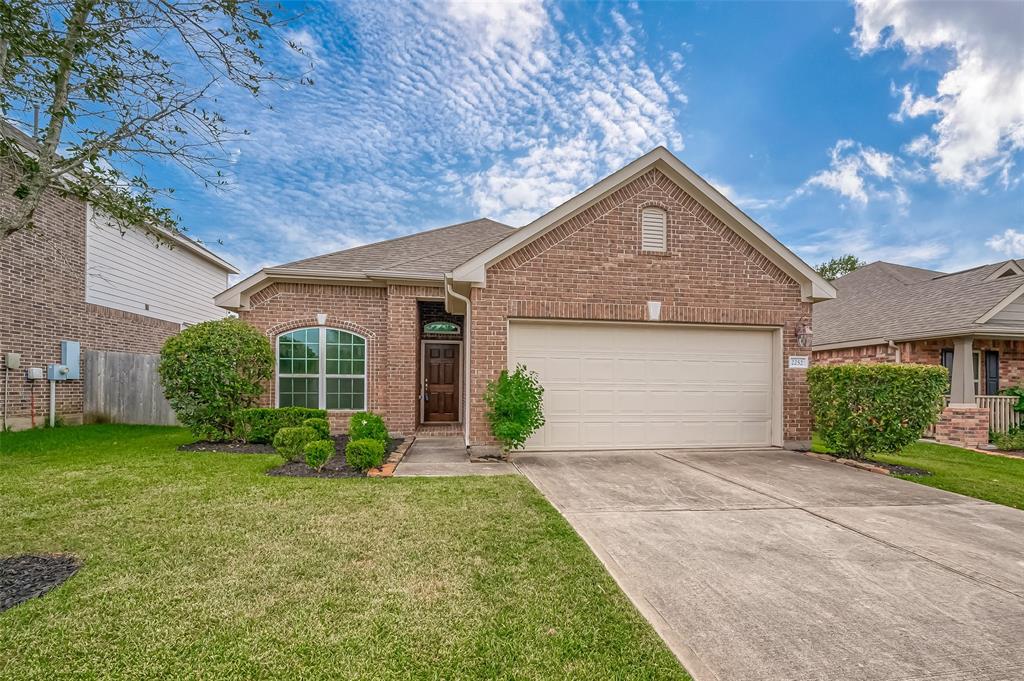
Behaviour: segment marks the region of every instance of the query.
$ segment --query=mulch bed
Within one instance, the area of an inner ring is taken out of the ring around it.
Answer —
[[[73,555],[23,555],[7,557],[0,557],[0,612],[8,609],[34,598],[42,596],[74,575],[81,566],[81,561]]]
[[[276,476],[331,478],[366,477],[366,473],[358,471],[347,465],[344,452],[348,439],[348,435],[338,435],[330,437],[335,443],[335,454],[319,472],[302,461],[291,461],[267,471],[267,475]],[[234,442],[218,442],[200,441],[193,443],[179,446],[179,451],[233,453],[266,453],[275,454],[276,452],[272,445],[266,444]],[[392,438],[386,448],[385,457],[392,452],[404,441],[400,438]]]
[[[887,469],[893,474],[899,475],[922,476],[929,476],[933,474],[929,471],[913,467],[882,462],[873,459],[869,461],[872,465]]]

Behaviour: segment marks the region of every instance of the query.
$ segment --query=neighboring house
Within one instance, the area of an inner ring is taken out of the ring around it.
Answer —
[[[266,397],[267,404],[320,406],[329,409],[336,428],[351,410],[369,408],[382,414],[392,432],[463,432],[468,446],[493,446],[482,398],[486,385],[504,369],[521,363],[538,373],[544,389],[545,426],[527,444],[534,449],[719,446],[750,447],[807,444],[811,426],[804,370],[799,367],[808,354],[811,303],[835,296],[833,287],[664,148],[657,148],[519,230],[483,219],[265,269],[233,286],[215,300],[265,332],[275,345],[278,369]]]
[[[977,395],[995,395],[1007,387],[1021,385],[1024,369],[1024,266],[1012,260],[949,274],[883,262],[874,262],[834,281],[838,297],[815,306],[813,345],[815,362],[821,364],[860,362],[899,362],[944,365],[951,373],[950,404],[936,434],[942,439],[952,435],[957,443],[976,444],[988,441],[988,410],[976,407]],[[957,432],[949,433],[955,419]]]
[[[165,339],[189,324],[222,317],[227,313],[213,304],[213,296],[224,289],[236,269],[200,244],[184,237],[161,232],[159,244],[153,235],[138,229],[122,230],[86,202],[50,192],[36,214],[34,229],[24,230],[0,242],[0,381],[7,380],[6,398],[0,385],[0,411],[11,429],[28,428],[33,397],[37,424],[42,424],[48,411],[49,387],[46,380],[28,381],[26,372],[29,367],[43,368],[61,361],[61,340],[79,341],[83,353],[93,350],[157,353]],[[58,416],[67,424],[83,421],[83,380],[58,381],[56,391]],[[12,210],[11,175],[0,175],[0,211]],[[6,367],[6,353],[20,354],[20,369]]]

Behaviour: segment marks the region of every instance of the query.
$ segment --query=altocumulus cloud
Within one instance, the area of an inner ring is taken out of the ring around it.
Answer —
[[[638,9],[624,6],[596,19],[588,34],[565,24],[558,12],[535,0],[497,3],[359,3],[318,7],[289,30],[307,57],[279,54],[283,68],[310,69],[315,85],[268,92],[257,106],[242,97],[225,99],[229,118],[254,132],[239,148],[231,179],[236,189],[223,196],[240,229],[225,236],[227,254],[249,267],[311,255],[482,215],[518,225],[528,222],[627,161],[663,143],[677,152],[684,146],[675,118],[686,97],[674,80],[684,62],[670,52],[650,60],[638,46]]]

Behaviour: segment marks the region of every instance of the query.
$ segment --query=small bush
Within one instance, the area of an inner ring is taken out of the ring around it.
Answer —
[[[1014,406],[1014,410],[1017,412],[1024,412],[1024,387],[1018,386],[1003,389],[1000,393],[1002,395],[1007,395],[1016,396],[1018,399]]]
[[[302,425],[312,428],[316,431],[321,439],[326,440],[330,439],[330,426],[328,420],[325,418],[308,418],[303,421]]]
[[[179,421],[191,430],[196,437],[218,441],[226,440],[233,436],[236,413],[254,404],[263,390],[263,383],[273,375],[273,351],[267,338],[257,330],[239,319],[223,319],[196,324],[169,338],[162,347],[159,371],[164,392]]]
[[[1012,429],[1007,433],[996,433],[992,435],[992,441],[998,449],[1005,451],[1020,451],[1024,450],[1024,430],[1018,429]]]
[[[543,389],[540,385],[535,372],[529,372],[524,365],[518,365],[511,374],[506,370],[502,371],[498,379],[489,383],[484,395],[484,400],[487,406],[486,416],[490,423],[492,434],[501,444],[505,452],[521,449],[528,438],[545,423],[542,408]]]
[[[305,445],[310,442],[320,439],[315,429],[303,426],[281,428],[274,437],[273,446],[286,461],[297,460],[303,458]]]
[[[351,440],[347,443],[345,451],[346,461],[350,466],[360,471],[364,471],[381,465],[384,460],[385,446],[381,440],[365,438]]]
[[[378,415],[371,412],[357,412],[350,418],[348,435],[350,440],[356,440],[369,439],[378,440],[386,447],[390,439],[390,437],[383,419]]]
[[[285,407],[283,408],[253,408],[240,410],[235,418],[235,436],[243,441],[253,443],[272,443],[276,434],[281,428],[305,425],[305,421],[309,419],[326,419],[327,415],[325,410],[302,407]]]
[[[851,364],[835,366],[816,366],[809,369],[807,375],[816,431],[830,450],[841,456],[860,458],[869,453],[896,453],[917,440],[928,426],[936,422],[942,409],[940,398],[948,385],[948,373],[942,366],[876,364],[872,365]]]
[[[335,444],[333,440],[314,440],[306,444],[304,448],[305,460],[308,466],[319,471],[335,452]]]

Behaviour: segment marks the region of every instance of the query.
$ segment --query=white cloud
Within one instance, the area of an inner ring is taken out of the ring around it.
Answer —
[[[490,49],[499,43],[506,43],[514,46],[518,49],[530,49],[543,32],[549,29],[549,19],[541,0],[499,0],[483,1],[449,0],[446,6],[447,12],[450,16],[463,24]]]
[[[1024,232],[1011,228],[1007,228],[1004,232],[991,236],[985,243],[989,248],[1003,255],[1013,258],[1019,258],[1024,257]]]
[[[873,198],[906,198],[906,192],[896,192],[892,182],[887,183],[888,189],[881,188],[882,181],[895,181],[898,170],[898,160],[890,154],[858,144],[851,140],[845,139],[837,142],[830,151],[830,167],[810,177],[802,188],[797,191],[797,196],[808,187],[823,187],[836,192],[842,196],[864,206]]]
[[[929,159],[931,169],[940,180],[970,187],[976,186],[993,173],[1000,173],[1005,181],[1015,154],[1024,148],[1024,49],[1020,38],[1024,33],[1024,13],[1019,2],[901,2],[894,0],[856,0],[856,25],[853,34],[857,46],[863,54],[900,45],[913,57],[922,57],[937,50],[949,50],[951,59],[933,94],[919,93],[910,84],[896,89],[901,98],[899,110],[892,116],[897,120],[934,115],[937,119],[929,135],[916,140],[908,149]]]

